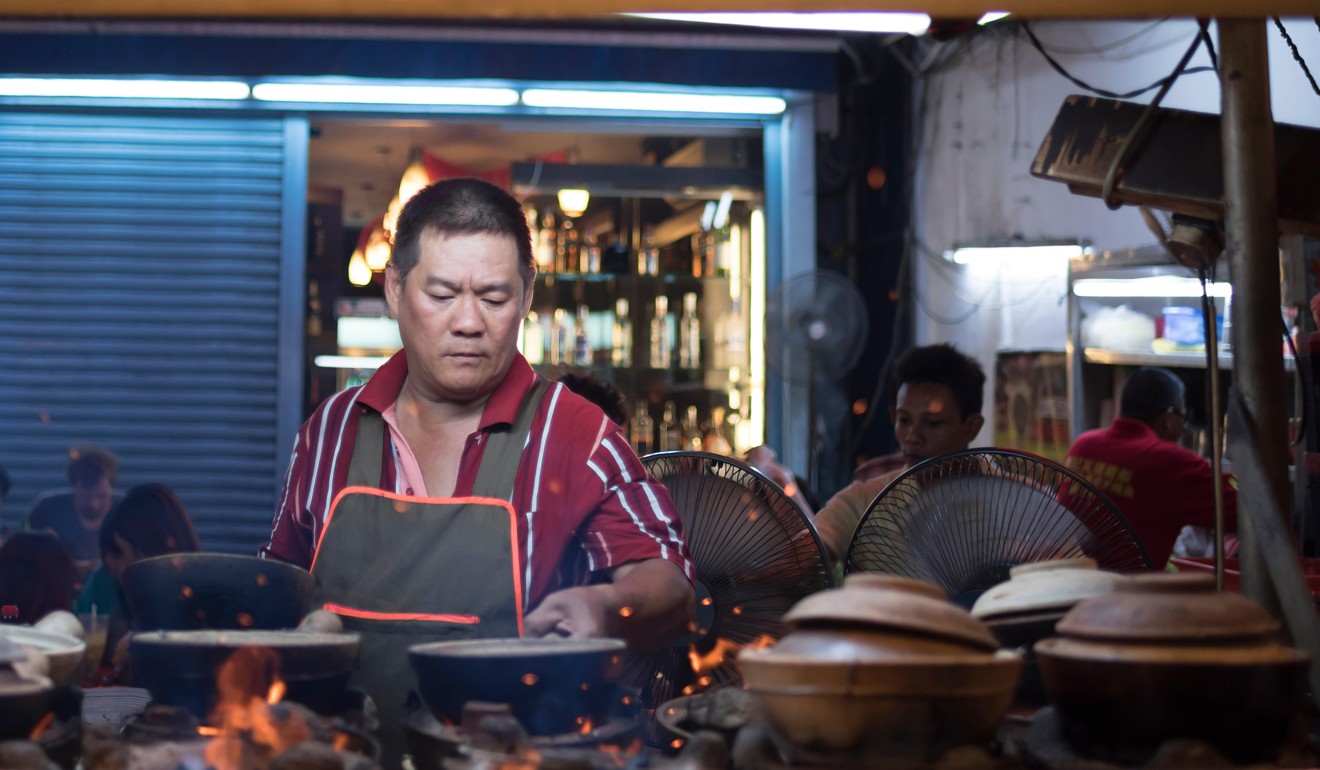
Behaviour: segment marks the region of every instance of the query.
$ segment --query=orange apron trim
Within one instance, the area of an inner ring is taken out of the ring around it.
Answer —
[[[480,618],[472,615],[412,613],[395,613],[377,612],[352,608],[332,602],[323,603],[323,609],[339,615],[374,620],[425,621],[431,621],[470,625],[480,624]]]

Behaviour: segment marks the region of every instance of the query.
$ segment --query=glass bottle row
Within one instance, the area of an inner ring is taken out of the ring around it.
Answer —
[[[595,235],[582,232],[571,217],[558,218],[550,207],[539,213],[530,207],[525,210],[533,245],[533,255],[538,271],[543,274],[568,274],[631,273],[644,276],[678,273],[687,273],[697,277],[727,276],[734,272],[734,262],[739,259],[738,246],[730,236],[729,226],[718,229],[699,229],[689,237],[661,247],[656,241],[654,226],[643,226],[635,254],[623,243],[602,244]]]
[[[618,298],[613,313],[592,313],[585,304],[579,304],[571,320],[565,308],[554,308],[547,328],[536,311],[530,312],[524,321],[519,348],[531,364],[590,366],[597,362],[597,351],[608,349],[608,361],[614,367],[629,367],[634,365],[632,324],[628,299]],[[684,294],[682,314],[676,319],[669,313],[667,296],[656,296],[654,311],[648,326],[646,360],[637,362],[658,369],[674,368],[697,369],[702,365],[701,347],[702,325],[697,310],[697,295],[691,292]]]
[[[658,423],[651,417],[649,401],[640,398],[635,405],[629,426],[629,440],[639,456],[655,451],[684,450],[712,452],[725,455],[733,454],[732,437],[736,412],[731,412],[721,405],[713,407],[706,420],[702,420],[697,405],[690,405],[679,415],[675,402],[671,400],[664,403],[661,419]]]

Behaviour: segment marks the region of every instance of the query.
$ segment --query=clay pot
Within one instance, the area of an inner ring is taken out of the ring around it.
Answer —
[[[1010,579],[991,588],[981,595],[971,609],[971,614],[984,622],[1003,647],[1028,649],[1014,704],[1019,707],[1036,708],[1048,702],[1038,664],[1029,649],[1038,641],[1054,635],[1056,623],[1075,605],[1084,599],[1111,593],[1129,578],[1116,573],[1099,570],[1095,559],[1083,557],[1021,564],[1010,568]]]
[[[1065,737],[1081,752],[1115,762],[1143,763],[1161,743],[1171,738],[1189,737],[1207,741],[1236,762],[1270,761],[1288,733],[1303,698],[1309,655],[1272,641],[1278,625],[1260,606],[1240,595],[1216,591],[1211,575],[1162,574],[1133,577],[1113,594],[1082,601],[1056,625],[1060,637],[1039,641],[1034,648],[1050,699],[1058,713]]]
[[[1010,568],[1010,579],[991,588],[981,595],[971,609],[972,616],[983,620],[1008,619],[1025,614],[1040,615],[1055,613],[1060,617],[1081,600],[1113,592],[1118,585],[1129,580],[1126,576],[1098,569],[1096,560],[1089,558],[1076,558],[1021,564]]]
[[[947,599],[937,586],[909,579],[874,575],[849,575],[842,588],[805,597],[784,616],[791,631],[774,647],[744,650],[738,657],[747,690],[777,737],[792,746],[794,752],[827,757],[864,759],[891,758],[919,762],[932,761],[954,746],[984,742],[993,734],[1011,701],[1021,664],[1020,653],[995,651],[998,643],[985,627]]]
[[[1000,645],[986,627],[961,608],[948,601],[944,592],[937,586],[926,582],[903,577],[866,573],[859,573],[846,576],[842,588],[820,592],[802,599],[783,616],[791,628],[848,627],[890,631],[910,637],[914,636],[955,643],[971,649],[993,651]]]

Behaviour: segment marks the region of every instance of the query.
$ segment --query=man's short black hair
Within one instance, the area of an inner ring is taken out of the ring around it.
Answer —
[[[960,411],[959,417],[964,418],[982,411],[986,377],[982,368],[976,360],[962,353],[950,344],[941,343],[909,349],[901,355],[895,365],[896,388],[908,383],[933,383],[947,386],[953,394]]]
[[[97,484],[104,478],[113,486],[117,483],[118,473],[118,459],[114,453],[100,446],[93,444],[82,444],[69,449],[69,461],[66,467],[66,477],[72,487],[89,487]]]
[[[1185,385],[1172,371],[1161,367],[1140,367],[1129,374],[1121,392],[1119,416],[1152,424],[1162,415],[1170,409],[1182,411],[1184,407]]]

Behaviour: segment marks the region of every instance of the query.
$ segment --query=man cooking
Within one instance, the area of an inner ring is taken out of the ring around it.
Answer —
[[[269,540],[261,555],[304,565],[319,579],[318,605],[339,614],[348,630],[363,633],[356,682],[377,700],[383,730],[400,727],[413,677],[406,652],[409,645],[434,639],[526,636],[619,637],[634,647],[659,647],[686,632],[693,601],[691,565],[677,515],[664,487],[649,477],[618,427],[585,399],[538,376],[516,349],[516,339],[532,299],[535,271],[526,219],[520,204],[502,189],[472,178],[435,183],[408,201],[397,222],[393,255],[385,274],[385,295],[404,345],[366,384],[329,397],[300,429]],[[563,568],[575,556],[583,556],[592,579]]]

